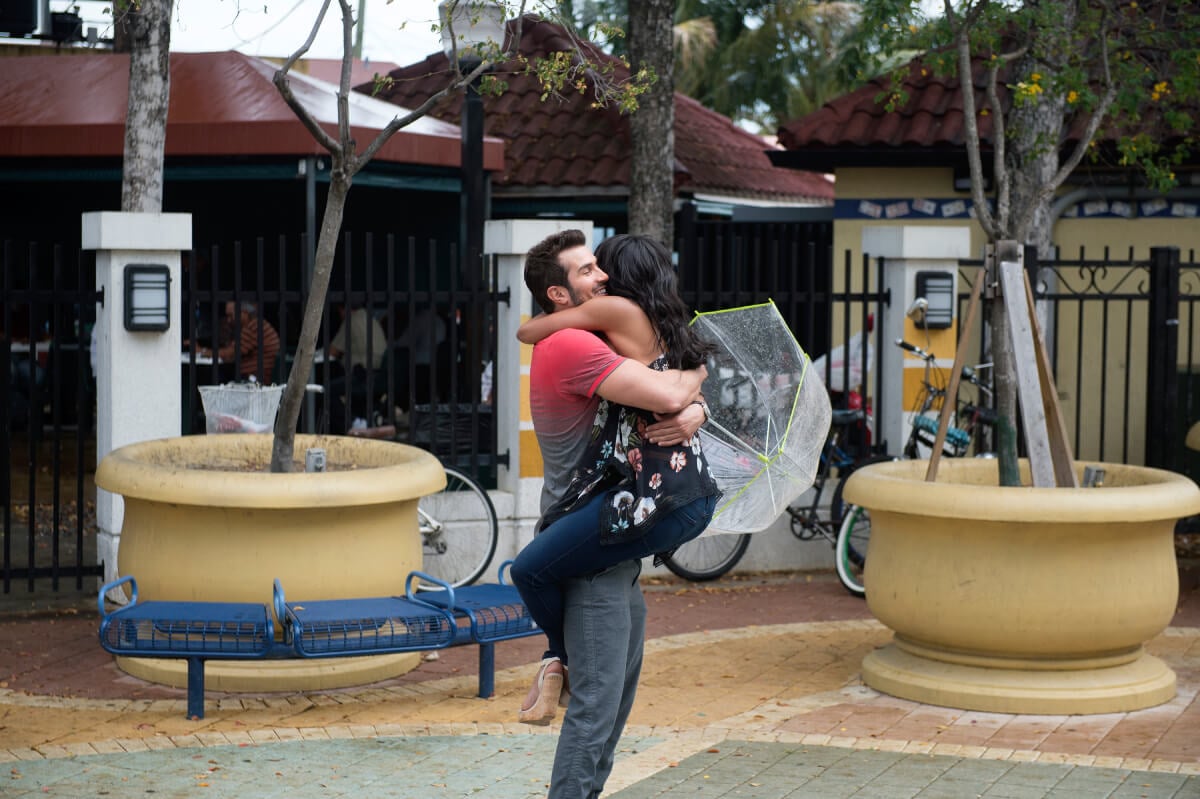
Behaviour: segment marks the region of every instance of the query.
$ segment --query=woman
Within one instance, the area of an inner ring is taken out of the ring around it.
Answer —
[[[543,516],[541,532],[517,556],[510,575],[535,620],[550,642],[533,687],[518,715],[520,722],[545,725],[553,718],[564,689],[563,583],[568,579],[594,573],[624,561],[670,551],[699,535],[710,522],[719,494],[696,437],[679,445],[659,446],[646,439],[645,428],[656,420],[649,412],[601,401],[587,451],[577,466],[564,498]],[[623,234],[606,240],[596,249],[597,262],[608,277],[605,296],[528,321],[518,331],[519,340],[532,344],[566,327],[602,332],[617,353],[657,369],[692,369],[704,363],[710,349],[688,325],[688,310],[678,295],[670,252],[653,238]]]

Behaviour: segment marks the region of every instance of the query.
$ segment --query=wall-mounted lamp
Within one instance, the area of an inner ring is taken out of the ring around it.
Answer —
[[[168,266],[157,264],[130,264],[125,267],[124,276],[125,297],[124,310],[124,326],[127,331],[167,331],[170,325],[170,272]]]
[[[954,317],[954,282],[952,273],[940,271],[924,271],[916,273],[916,295],[925,300],[921,321],[913,320],[917,326],[926,329],[945,329],[952,325]]]
[[[923,297],[917,297],[910,305],[906,311],[906,316],[919,327],[923,327],[925,320],[929,302]]]

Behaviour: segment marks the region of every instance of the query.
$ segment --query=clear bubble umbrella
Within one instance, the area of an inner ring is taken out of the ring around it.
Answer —
[[[723,495],[706,534],[757,532],[769,527],[814,481],[831,422],[831,407],[827,389],[773,302],[733,309],[698,313],[691,323],[702,337],[716,346],[717,352],[710,358],[703,393],[710,410],[710,420],[699,430],[704,452]]]

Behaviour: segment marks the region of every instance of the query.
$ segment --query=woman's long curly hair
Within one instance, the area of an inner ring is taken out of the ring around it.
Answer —
[[[670,251],[659,241],[646,235],[620,234],[604,240],[595,251],[598,264],[608,276],[606,290],[609,295],[627,298],[637,304],[645,313],[672,368],[692,369],[704,363],[714,347],[699,337],[689,325],[690,313],[678,293],[676,275]]]

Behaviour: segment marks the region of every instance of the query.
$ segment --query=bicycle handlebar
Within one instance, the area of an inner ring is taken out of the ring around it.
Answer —
[[[902,339],[896,339],[894,343],[900,348],[912,353],[922,359],[931,362],[935,359],[934,355],[925,351],[918,347]]]
[[[936,359],[934,355],[902,339],[895,339],[895,345],[906,351],[911,353],[932,365]],[[969,365],[962,368],[962,378],[973,384],[989,395],[991,394],[991,389],[978,375]]]

